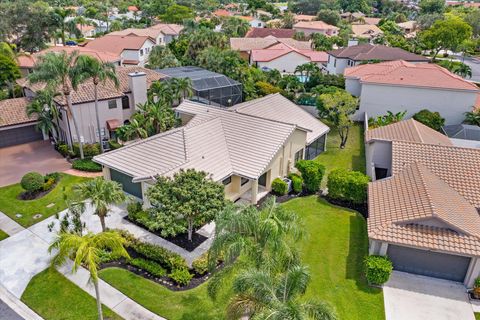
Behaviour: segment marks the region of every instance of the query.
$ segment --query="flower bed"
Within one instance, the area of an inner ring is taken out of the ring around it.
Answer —
[[[53,190],[59,181],[61,177],[60,173],[54,172],[55,173],[50,173],[42,177],[44,182],[34,191],[30,191],[26,190],[18,195],[17,199],[22,200],[33,200],[38,199],[43,197]]]

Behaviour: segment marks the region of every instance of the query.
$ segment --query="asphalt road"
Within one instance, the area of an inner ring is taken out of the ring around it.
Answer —
[[[467,80],[471,80],[476,82],[480,82],[480,58],[465,57],[464,63],[471,67],[472,72],[472,76],[471,78],[467,78]],[[457,59],[461,61],[462,61],[462,57],[458,56],[456,56]]]
[[[20,316],[7,305],[1,300],[0,301],[0,319],[3,320],[23,320],[25,319]]]

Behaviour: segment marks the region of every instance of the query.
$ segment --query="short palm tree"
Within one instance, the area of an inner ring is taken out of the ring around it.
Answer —
[[[465,123],[472,125],[475,125],[480,126],[480,110],[475,110],[477,111],[466,112],[465,115]]]
[[[80,55],[77,60],[75,66],[72,71],[73,76],[72,79],[72,87],[76,90],[79,84],[89,79],[93,80],[94,88],[95,110],[99,143],[100,145],[100,152],[103,153],[103,147],[101,130],[98,107],[98,86],[100,83],[104,83],[108,80],[113,82],[114,86],[118,89],[119,85],[119,81],[115,71],[115,66],[111,63],[105,63],[91,56],[85,55]]]
[[[464,78],[471,78],[472,76],[472,71],[471,67],[465,64],[464,62],[453,68],[453,72],[458,75]]]
[[[47,89],[38,91],[37,94],[31,103],[28,104],[26,110],[27,116],[31,117],[32,115],[36,115],[37,121],[36,128],[40,130],[45,133],[49,133],[50,132],[55,142],[57,142],[58,134],[57,128],[58,122],[58,109],[53,101],[54,95],[52,91]]]
[[[128,254],[124,247],[125,240],[116,232],[110,231],[97,234],[89,233],[83,236],[75,233],[60,233],[49,248],[49,252],[57,251],[51,262],[52,266],[60,266],[66,263],[69,258],[73,258],[73,263],[72,272],[75,273],[79,267],[84,266],[89,270],[90,276],[90,280],[93,284],[95,289],[97,303],[98,315],[99,320],[103,319],[102,307],[98,282],[98,267],[100,259],[100,254],[103,250],[107,250],[115,256],[129,258]]]
[[[29,82],[34,83],[46,83],[48,88],[55,91],[61,88],[60,92],[67,103],[67,110],[73,121],[75,132],[79,142],[80,156],[83,160],[84,156],[83,149],[83,144],[78,123],[77,118],[72,108],[71,93],[71,85],[75,76],[73,73],[79,52],[75,51],[71,54],[67,54],[64,50],[60,53],[52,52],[46,54],[39,57],[36,65],[32,73],[28,77]]]
[[[267,271],[254,269],[247,269],[235,278],[233,285],[234,296],[229,303],[227,310],[227,319],[239,319],[243,316],[247,315],[251,320],[260,319],[283,320],[287,319],[296,320],[333,320],[337,318],[334,311],[324,302],[315,300],[304,302],[300,299],[306,290],[310,279],[310,275],[306,266],[295,265],[283,272],[277,275],[273,275]]]
[[[192,96],[193,92],[193,87],[192,82],[190,78],[179,78],[177,79],[176,80],[176,90],[180,92],[181,94],[181,101]]]
[[[67,28],[67,22],[66,18],[74,13],[75,12],[71,9],[67,9],[59,7],[58,7],[54,9],[55,16],[56,15],[57,16],[60,22],[60,33],[62,41],[62,43],[64,46],[66,41],[65,36],[65,32]]]
[[[108,214],[111,205],[122,203],[126,198],[121,186],[118,182],[103,179],[102,176],[75,186],[74,189],[81,199],[90,199],[92,205],[95,209],[94,214],[98,215],[101,223],[102,231],[106,231],[105,219]]]

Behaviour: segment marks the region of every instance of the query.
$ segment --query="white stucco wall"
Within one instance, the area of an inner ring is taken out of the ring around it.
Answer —
[[[388,169],[388,175],[391,175],[392,157],[392,149],[391,142],[387,141],[373,141],[369,143],[366,143],[365,148],[366,163],[366,167],[367,175],[371,177],[375,181],[374,172],[374,167]]]
[[[343,74],[346,67],[347,69],[348,65],[348,59],[340,59],[335,57],[331,55],[329,55],[329,60],[327,64],[327,71],[329,74],[333,74],[337,75],[339,74]]]
[[[338,34],[338,31],[335,29],[321,29],[323,30],[318,29],[314,29],[298,27],[294,27],[295,31],[298,32],[303,32],[306,36],[310,35],[314,33],[320,33],[329,36],[334,36]]]
[[[258,62],[257,65],[259,68],[266,67],[277,70],[284,73],[294,73],[296,67],[303,64],[310,62],[310,59],[306,57],[295,52],[292,52],[271,61],[265,62]],[[322,64],[319,64],[319,67],[322,68]]]
[[[122,59],[127,60],[138,60],[139,62],[139,66],[143,67],[148,60],[148,57],[151,50],[156,44],[153,41],[147,40],[139,50],[124,50],[121,55]],[[143,50],[143,55],[140,54],[140,50]]]
[[[348,78],[346,79],[345,80],[345,90],[349,92],[351,94],[356,97],[359,97],[361,93],[361,85],[359,79],[356,79]]]
[[[360,99],[360,107],[353,117],[356,120],[362,121],[365,112],[371,117],[383,115],[388,111],[395,113],[407,110],[406,119],[423,109],[439,112],[446,121],[445,125],[461,123],[465,118],[464,113],[471,110],[474,105],[477,98],[477,93],[473,91],[460,91],[441,89],[396,86],[390,85],[366,84],[362,84]]]

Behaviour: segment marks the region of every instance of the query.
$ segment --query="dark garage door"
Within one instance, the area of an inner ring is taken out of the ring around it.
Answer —
[[[395,270],[433,277],[445,279],[454,281],[463,282],[470,262],[470,258],[459,256],[421,250],[405,247],[393,245],[389,245],[387,252],[388,256],[392,260]]]
[[[115,170],[111,169],[110,168],[110,172],[111,180],[119,182],[121,184],[124,191],[132,195],[141,199],[142,199],[142,195],[141,184],[139,183],[133,183],[132,181],[132,177]]]
[[[17,128],[4,130],[0,131],[0,147],[6,147],[26,143],[43,139],[42,132],[35,129],[35,125],[30,126],[23,127]]]

